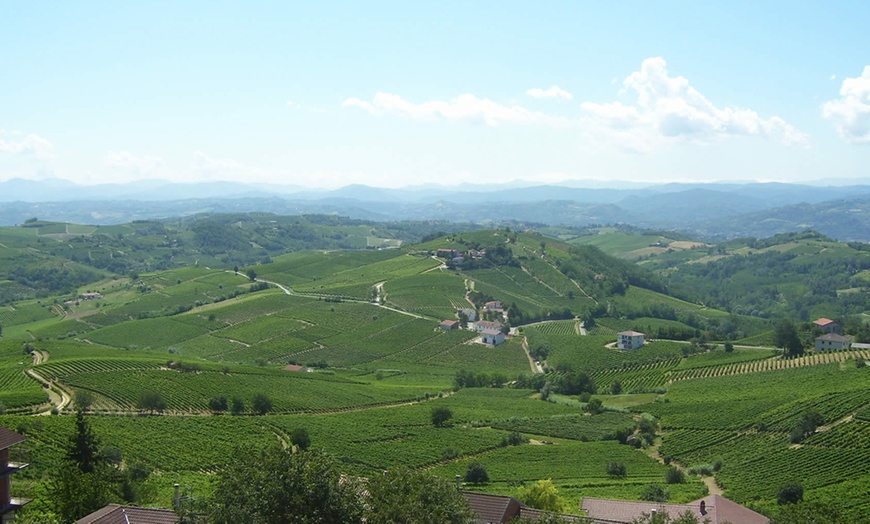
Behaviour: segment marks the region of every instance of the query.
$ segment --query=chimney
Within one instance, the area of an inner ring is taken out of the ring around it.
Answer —
[[[180,486],[177,482],[174,485],[174,505],[175,509],[179,509],[180,507]]]
[[[456,475],[455,478],[456,487],[459,492],[461,489],[461,477],[460,475]]]

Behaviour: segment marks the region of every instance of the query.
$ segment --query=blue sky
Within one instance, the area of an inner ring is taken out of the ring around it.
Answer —
[[[577,181],[712,181],[716,180],[809,181],[870,178],[870,48],[865,31],[870,23],[870,3],[858,2],[391,2],[25,2],[0,0],[0,178],[63,178],[87,184],[161,178],[179,181],[235,180],[334,188],[355,182],[384,187],[438,184]]]

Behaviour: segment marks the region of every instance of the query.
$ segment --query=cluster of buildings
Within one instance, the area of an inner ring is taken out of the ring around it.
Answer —
[[[449,260],[453,265],[458,266],[462,265],[467,259],[477,260],[483,258],[486,254],[486,250],[481,250],[469,249],[464,252],[456,249],[444,248],[439,248],[436,252],[436,256],[439,258],[443,258]]]
[[[503,323],[496,321],[478,320],[477,311],[472,308],[457,309],[457,317],[464,318],[467,322],[467,328],[475,331],[480,334],[478,341],[485,345],[493,347],[497,346],[505,342],[506,338]],[[500,318],[504,318],[504,310],[500,301],[489,301],[484,304],[483,309],[484,313],[491,313],[490,317]],[[462,328],[460,321],[450,319],[439,322],[439,328],[448,331],[457,330]]]

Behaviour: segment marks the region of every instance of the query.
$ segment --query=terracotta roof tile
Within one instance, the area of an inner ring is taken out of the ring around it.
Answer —
[[[115,504],[111,504],[76,521],[76,524],[175,524],[179,521],[178,516],[173,510],[151,508],[144,508],[132,506],[122,506]]]
[[[18,444],[27,440],[27,438],[15,432],[4,427],[0,427],[0,449],[6,449],[14,445]]]

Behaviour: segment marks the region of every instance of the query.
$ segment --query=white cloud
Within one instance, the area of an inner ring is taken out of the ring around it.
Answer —
[[[43,159],[52,157],[54,148],[53,144],[48,140],[36,134],[27,134],[15,131],[7,131],[0,129],[0,154],[5,155]]]
[[[126,151],[109,151],[104,157],[103,161],[104,165],[113,168],[121,169],[137,175],[145,175],[152,172],[163,164],[161,158],[150,156],[137,156],[125,150]]]
[[[623,92],[636,94],[636,101],[633,105],[620,102],[601,103],[585,102],[580,105],[588,114],[592,124],[602,130],[623,147],[637,151],[646,151],[670,143],[683,141],[705,143],[719,138],[731,136],[764,136],[776,138],[787,144],[805,143],[807,137],[779,117],[762,118],[754,110],[732,107],[719,108],[689,84],[687,78],[669,76],[665,60],[659,56],[644,60],[639,71],[635,71],[623,81]]]
[[[845,78],[842,83],[839,94],[839,98],[824,103],[822,107],[822,117],[833,121],[838,132],[843,138],[852,143],[859,143],[870,144],[870,65],[864,67],[861,76],[856,78]]]
[[[556,98],[566,100],[571,100],[574,96],[569,92],[554,85],[547,89],[533,88],[526,91],[528,95],[534,98]]]
[[[358,107],[374,115],[392,114],[413,119],[431,120],[440,118],[453,121],[469,120],[479,122],[494,127],[503,124],[533,124],[558,126],[570,124],[570,120],[563,117],[549,115],[527,109],[517,104],[503,105],[488,99],[477,97],[471,94],[462,94],[449,101],[431,101],[420,103],[410,102],[395,94],[377,92],[371,102],[355,98],[348,98],[343,103],[343,107]]]

